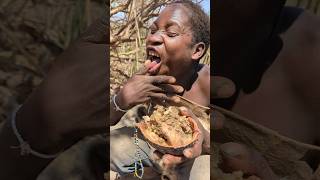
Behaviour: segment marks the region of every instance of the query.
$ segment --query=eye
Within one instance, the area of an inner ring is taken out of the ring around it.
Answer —
[[[169,32],[171,31],[167,32],[167,36],[170,37],[174,37],[178,36],[178,33],[174,32]]]
[[[152,34],[156,33],[156,30],[154,29],[150,29],[150,34]]]
[[[149,30],[149,33],[152,34],[156,33],[157,29],[154,25],[152,25]]]

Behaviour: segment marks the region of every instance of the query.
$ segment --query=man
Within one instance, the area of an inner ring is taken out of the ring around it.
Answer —
[[[179,98],[174,94],[178,94],[203,106],[209,106],[210,97],[210,67],[198,63],[203,56],[210,45],[209,17],[203,11],[200,6],[190,1],[176,1],[166,6],[152,25],[146,40],[146,50],[147,58],[144,69],[133,76],[124,84],[122,89],[114,96],[110,106],[111,120],[111,124],[117,123],[124,114],[123,110],[128,110],[136,105],[157,99],[172,101],[179,101]],[[184,179],[210,179],[209,174],[209,165],[210,161],[209,156],[195,158],[205,152],[209,154],[210,134],[204,128],[196,145],[184,151],[184,156],[179,157],[166,154],[162,158],[165,166],[173,166],[176,164],[181,164],[183,171],[179,178]],[[110,157],[111,159],[111,169],[123,175],[133,172],[127,167],[134,163],[135,146],[131,138],[133,130],[127,127],[111,131],[110,145],[111,149]],[[141,150],[144,163],[156,169],[152,160],[153,156],[152,151],[144,141],[140,139],[141,144],[138,146]],[[193,166],[199,166],[206,164],[205,168],[191,168],[190,161],[196,158]],[[188,176],[191,170],[191,177]]]

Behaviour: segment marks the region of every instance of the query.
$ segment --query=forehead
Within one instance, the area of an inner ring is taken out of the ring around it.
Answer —
[[[188,8],[180,4],[171,4],[173,5],[169,5],[163,9],[154,23],[161,26],[162,25],[173,24],[173,25],[175,24],[182,27],[191,26],[191,21],[190,23]]]

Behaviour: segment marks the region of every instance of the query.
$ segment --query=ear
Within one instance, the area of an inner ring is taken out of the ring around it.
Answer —
[[[196,60],[195,61],[200,59],[204,54],[206,46],[205,45],[203,42],[202,42],[195,44],[193,47],[192,58],[191,56],[192,60]]]

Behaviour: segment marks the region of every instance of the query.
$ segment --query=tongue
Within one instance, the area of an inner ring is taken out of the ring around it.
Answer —
[[[151,63],[147,65],[148,71],[149,73],[154,74],[155,74],[157,70],[161,65],[160,61],[159,63],[156,61],[152,61]]]
[[[145,65],[148,70],[148,73],[150,73],[150,75],[154,75],[158,72],[157,71],[161,65],[161,61],[156,60],[152,59],[153,60],[148,59],[147,61],[146,59]]]
[[[148,64],[147,68],[150,70],[152,68],[156,65],[157,65],[157,62],[155,61],[153,61],[149,64]]]

